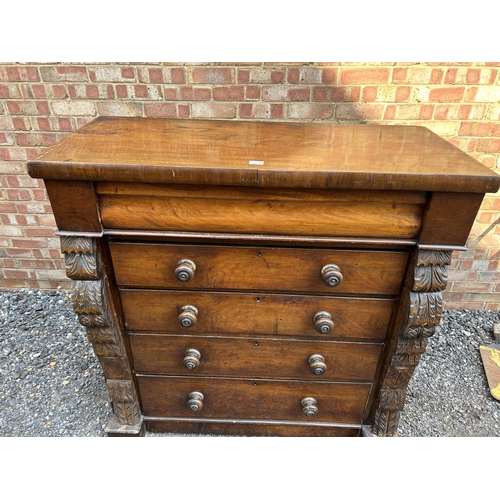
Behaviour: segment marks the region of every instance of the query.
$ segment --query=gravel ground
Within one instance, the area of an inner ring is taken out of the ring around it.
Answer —
[[[72,309],[68,294],[64,291],[40,291],[16,290],[12,291],[0,291],[0,436],[106,436],[104,430],[110,409],[101,368]],[[409,386],[406,406],[402,415],[399,436],[500,436],[500,403],[490,395],[479,353],[479,345],[493,342],[493,325],[500,321],[500,312],[484,311],[445,311],[441,326],[430,340],[428,348]]]

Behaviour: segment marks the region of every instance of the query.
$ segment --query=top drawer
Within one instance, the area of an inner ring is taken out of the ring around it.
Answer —
[[[408,256],[408,251],[370,251],[252,247],[236,247],[133,243],[112,243],[110,247],[116,281],[119,286],[195,290],[246,290],[295,291],[303,293],[318,293],[382,295],[395,295],[399,292]],[[187,273],[180,277],[184,269]]]
[[[106,229],[122,229],[211,232],[339,237],[416,238],[421,227],[422,215],[426,200],[426,192],[359,190],[355,191],[318,189],[271,189],[247,187],[162,185],[97,182],[96,186],[102,222]]]

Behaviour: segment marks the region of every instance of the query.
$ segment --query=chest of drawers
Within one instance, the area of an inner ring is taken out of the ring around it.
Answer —
[[[442,314],[442,295],[453,250],[462,250],[485,193],[499,189],[500,177],[425,128],[397,126],[168,120],[135,118],[99,118],[68,137],[28,164],[30,176],[44,179],[58,228],[74,307],[102,366],[113,409],[107,427],[108,435],[141,435],[145,428],[155,431],[257,435],[324,436],[395,435],[408,383]]]

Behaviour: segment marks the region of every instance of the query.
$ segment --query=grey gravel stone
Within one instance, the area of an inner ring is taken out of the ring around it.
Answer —
[[[0,291],[0,436],[104,436],[110,408],[102,370],[72,309],[68,293],[64,291],[50,291],[17,290],[13,291]],[[429,339],[429,345],[409,385],[405,409],[402,413],[399,431],[400,436],[500,436],[500,402],[491,397],[479,353],[479,344],[493,342],[493,326],[500,321],[500,312],[484,311],[445,311],[441,325],[434,336]]]

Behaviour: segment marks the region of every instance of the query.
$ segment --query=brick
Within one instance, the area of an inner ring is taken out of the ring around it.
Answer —
[[[390,68],[365,68],[347,69],[341,68],[340,77],[340,82],[343,84],[383,84],[389,82],[390,74]]]
[[[477,128],[477,135],[482,136],[490,137],[491,136],[499,136],[500,138],[500,124],[498,123],[494,123],[490,122],[486,123],[482,122],[484,123],[478,123]],[[500,210],[500,205],[499,208]]]
[[[322,69],[316,68],[306,67],[308,68],[293,68],[288,71],[288,82],[294,84],[318,84],[322,83]]]
[[[108,66],[93,66],[88,68],[89,75],[91,81],[98,82],[135,82],[135,73],[133,68],[124,68]]]
[[[288,117],[295,119],[332,119],[334,112],[334,106],[331,104],[307,103],[295,103],[289,105],[288,110]]]
[[[31,249],[27,248],[21,248],[23,249],[17,248],[6,248],[5,250],[7,255],[13,256],[20,257],[20,256],[31,257],[32,253]]]
[[[468,300],[473,303],[477,302],[486,303],[491,301],[494,300],[496,294],[492,293],[471,293]]]
[[[208,87],[185,86],[180,88],[180,100],[210,100],[212,95],[212,88]]]
[[[244,118],[263,119],[271,118],[271,108],[272,104],[268,103],[242,103],[239,107],[239,114],[240,118]]]
[[[6,190],[7,195],[7,199],[12,200],[26,200],[24,201],[31,200],[31,198],[30,191],[25,189],[10,189]]]
[[[150,83],[182,84],[185,83],[185,68],[174,68],[162,67],[160,68],[138,68],[138,76],[139,82]]]
[[[236,118],[237,105],[234,103],[192,103],[192,114],[193,118]]]
[[[435,88],[430,90],[429,99],[430,101],[441,102],[457,102],[461,101],[464,95],[465,87],[445,87],[443,88]]]
[[[47,102],[39,101],[7,101],[7,108],[10,114],[15,115],[48,115],[50,114]]]
[[[162,100],[162,94],[161,87],[156,85],[135,85],[133,86],[129,86],[129,92],[133,99],[161,100]]]
[[[460,122],[458,121],[427,121],[425,126],[438,135],[444,137],[456,136],[458,133]]]
[[[377,120],[382,118],[384,111],[384,105],[380,104],[364,104],[340,103],[336,106],[335,115],[335,119],[344,120]]]
[[[479,87],[477,90],[474,101],[477,102],[483,102],[498,103],[500,100],[500,86],[486,86],[484,87]]]
[[[362,100],[366,102],[373,102],[377,100],[378,92],[378,87],[374,86],[368,86],[363,89],[362,96]]]
[[[310,101],[310,89],[307,87],[287,87],[286,100],[289,101]]]
[[[454,291],[458,291],[479,292],[491,292],[494,286],[490,283],[478,282],[454,282],[452,289]]]
[[[456,82],[457,74],[457,68],[449,68],[451,69],[447,69],[445,74],[444,81],[445,84],[453,84]]]
[[[336,68],[323,68],[322,71],[322,76],[321,83],[326,84],[336,84],[338,80],[338,71],[340,71]]]
[[[189,107],[188,105],[173,103],[159,103],[149,104],[149,103],[144,105],[144,110],[145,116],[150,117],[174,117],[185,118],[189,117]]]
[[[434,114],[435,106],[432,104],[422,104],[420,108],[419,119],[422,120],[431,120]]]
[[[283,85],[276,85],[274,86],[266,86],[262,88],[262,97],[263,101],[285,101],[287,94],[287,87]]]
[[[189,83],[196,84],[231,84],[235,82],[235,78],[234,69],[230,68],[222,68],[194,68],[189,70]]]
[[[0,85],[0,99],[5,99],[16,98],[18,99],[22,97],[21,94],[20,88],[18,84],[2,84],[4,85]]]
[[[415,120],[420,119],[421,105],[419,104],[406,104],[404,105],[400,105],[396,106],[395,118],[399,120]]]
[[[25,229],[25,233],[27,237],[53,237],[54,235],[54,229],[50,228],[32,228],[28,227]]]
[[[319,87],[313,87],[312,92],[312,101],[333,101],[335,102],[344,100],[345,90],[334,87],[328,87],[323,86]]]
[[[226,87],[213,87],[213,96],[214,100],[243,100],[245,97],[245,86],[228,86]]]
[[[143,112],[143,107],[142,103],[132,102],[97,102],[97,115],[102,116],[142,116]]]
[[[404,102],[409,100],[411,93],[411,87],[407,86],[401,86],[396,88],[396,93],[395,98],[396,102]]]
[[[500,104],[489,104],[488,103],[487,108],[484,119],[485,118],[487,120],[496,121],[500,120]]]
[[[85,66],[40,66],[40,73],[44,82],[73,82],[77,81],[81,82],[88,81],[87,70]]]
[[[16,226],[8,225],[0,225],[0,235],[3,236],[11,236],[9,237],[15,236],[19,237],[23,236],[23,232],[21,228]],[[15,245],[13,246],[17,246],[19,245]],[[20,240],[23,241],[25,240]]]
[[[58,115],[81,116],[96,116],[96,107],[93,102],[73,101],[54,101],[51,103],[54,114]]]
[[[5,68],[6,80],[13,82],[38,81],[40,80],[37,68],[32,66],[12,66]]]

